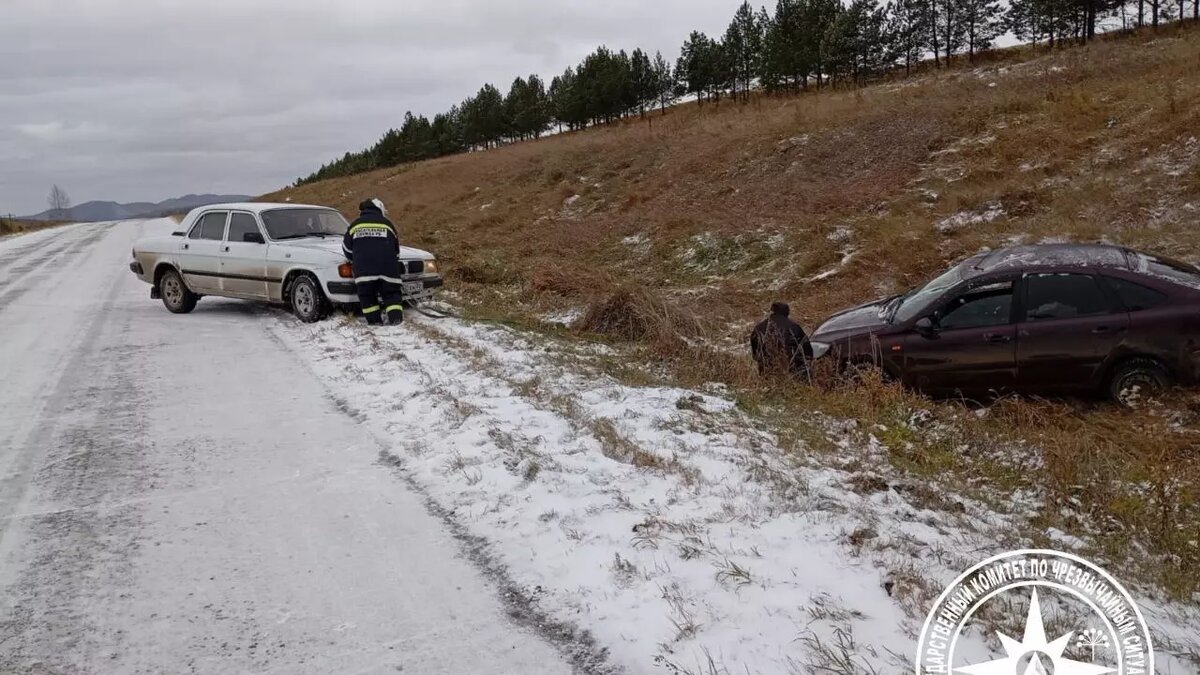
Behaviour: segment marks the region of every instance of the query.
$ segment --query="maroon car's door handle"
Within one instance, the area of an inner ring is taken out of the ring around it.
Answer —
[[[1012,337],[1005,334],[998,334],[990,333],[983,336],[986,342],[996,344],[1008,343],[1012,341]]]
[[[1100,335],[1105,334],[1117,333],[1122,332],[1125,328],[1118,327],[1116,328],[1108,326],[1099,326],[1090,331],[1094,334]]]

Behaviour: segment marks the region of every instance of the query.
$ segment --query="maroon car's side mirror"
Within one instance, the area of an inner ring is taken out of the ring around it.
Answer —
[[[922,337],[931,338],[936,337],[939,331],[937,326],[931,318],[927,317],[923,317],[914,324],[914,328]]]

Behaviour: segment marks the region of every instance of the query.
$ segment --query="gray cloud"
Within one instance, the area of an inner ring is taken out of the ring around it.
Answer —
[[[260,193],[279,187],[347,150],[363,148],[401,121],[406,110],[429,115],[444,110],[490,81],[505,90],[514,77],[534,72],[550,78],[601,43],[616,48],[660,50],[672,60],[689,30],[722,31],[739,0],[420,0],[205,0],[5,0],[4,19],[0,24],[0,213],[43,211],[50,184],[61,184],[77,203],[93,199],[155,200],[195,191]]]

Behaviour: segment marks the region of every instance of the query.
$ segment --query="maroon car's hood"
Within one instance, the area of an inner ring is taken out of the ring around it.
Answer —
[[[894,326],[879,316],[880,310],[890,299],[883,299],[858,306],[834,315],[820,325],[810,338],[819,342],[827,342],[847,337],[853,334],[866,333],[878,333],[892,330]]]

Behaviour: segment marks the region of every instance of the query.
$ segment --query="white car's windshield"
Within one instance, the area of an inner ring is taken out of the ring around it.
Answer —
[[[331,209],[297,208],[284,208],[262,212],[262,219],[271,240],[282,240],[315,237],[342,236],[350,226],[340,213]]]
[[[894,307],[890,314],[889,321],[893,323],[902,323],[914,318],[951,287],[961,281],[961,264],[949,270],[920,288],[914,290],[890,303]]]

